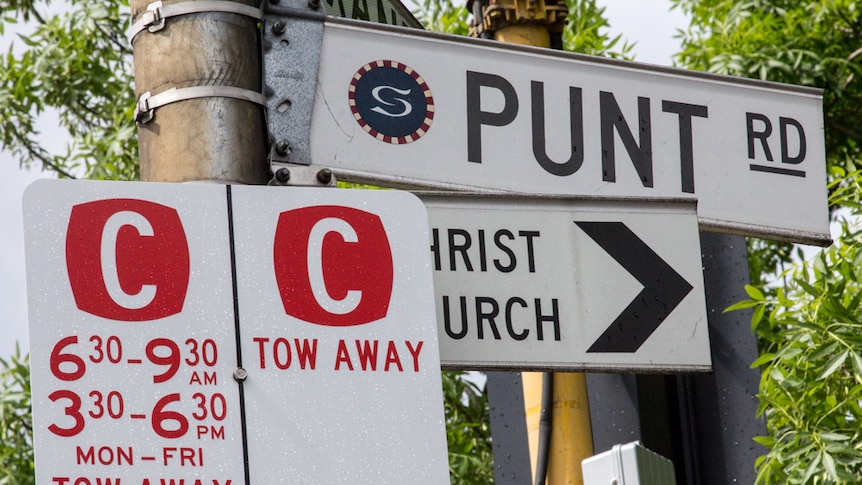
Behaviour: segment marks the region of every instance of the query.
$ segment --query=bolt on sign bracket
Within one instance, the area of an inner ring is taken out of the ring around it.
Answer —
[[[317,166],[313,166],[290,164],[279,164],[279,167],[273,167],[273,176],[267,185],[272,186],[286,186],[323,187],[337,187],[337,182],[336,177],[330,169]]]

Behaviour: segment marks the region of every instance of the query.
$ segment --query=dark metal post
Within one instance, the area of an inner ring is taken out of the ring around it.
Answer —
[[[521,373],[517,372],[487,372],[487,381],[491,433],[493,440],[493,452],[495,479],[495,484],[529,485],[533,483],[530,460]]]
[[[754,461],[766,451],[751,438],[767,433],[764,421],[755,417],[758,405],[756,395],[759,389],[760,371],[749,367],[759,354],[755,336],[751,334],[750,311],[723,312],[729,305],[748,298],[743,288],[749,279],[746,245],[743,237],[709,233],[702,233],[701,238],[711,346],[714,372],[710,375],[694,376],[680,376],[679,395],[687,412],[680,416],[692,425],[683,424],[683,432],[689,432],[682,442],[686,443],[687,461],[697,466],[688,465],[688,484],[711,485],[734,483],[755,483]]]
[[[615,444],[639,440],[648,448],[672,459],[675,465],[678,485],[724,485],[730,483],[755,483],[755,459],[765,451],[751,439],[766,433],[765,423],[756,417],[760,373],[748,367],[758,356],[757,342],[750,329],[750,311],[722,312],[730,305],[747,298],[743,286],[749,282],[746,246],[744,237],[702,232],[701,239],[713,373],[705,375],[645,376],[591,374],[587,377],[595,450],[602,453]]]

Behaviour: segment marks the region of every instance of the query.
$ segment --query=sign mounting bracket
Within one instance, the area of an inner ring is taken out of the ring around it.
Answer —
[[[271,144],[268,160],[272,163],[311,164],[310,141],[310,121],[314,105],[326,13],[319,0],[269,0],[264,11],[264,25],[262,31],[262,53],[264,69],[264,93],[266,98],[267,122]]]

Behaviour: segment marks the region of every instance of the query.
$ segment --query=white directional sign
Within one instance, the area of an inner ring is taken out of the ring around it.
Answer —
[[[232,485],[296,483],[412,484],[419,475],[424,483],[449,484],[430,262],[427,252],[428,230],[424,206],[413,196],[402,192],[65,181],[41,180],[26,190],[24,203],[37,483],[41,485]]]
[[[387,27],[371,27],[330,18],[325,24],[317,91],[311,127],[311,161],[334,169],[340,177],[393,185],[469,190],[616,197],[697,198],[700,225],[718,230],[820,244],[829,242],[821,91],[811,89],[549,51]]]
[[[442,366],[463,369],[522,369],[661,371],[709,371],[711,366],[698,228],[693,201],[602,200],[437,194],[419,194],[429,211]]]

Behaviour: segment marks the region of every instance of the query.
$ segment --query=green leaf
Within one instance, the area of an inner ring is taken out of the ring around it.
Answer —
[[[858,377],[862,377],[862,357],[855,351],[850,353],[852,360],[852,365],[855,373]]]
[[[816,350],[817,351],[810,356],[810,360],[813,361],[819,360],[826,357],[828,355],[833,355],[838,348],[840,344],[837,342],[831,342]],[[818,332],[823,330],[818,327],[814,327],[814,330]]]
[[[845,351],[832,357],[826,364],[822,371],[817,375],[817,380],[821,380],[826,378],[833,374],[837,369],[841,367],[844,363],[850,352],[845,350]]]
[[[835,481],[839,481],[840,479],[837,472],[834,459],[832,457],[829,453],[823,452],[822,457],[822,462],[827,472],[831,478]]]
[[[781,371],[781,370],[774,366],[769,368],[769,373],[770,377],[780,384],[784,382],[785,378],[785,376]]]
[[[844,434],[828,432],[818,434],[820,437],[826,440],[833,441],[846,441],[851,439],[851,437]]]
[[[818,453],[811,461],[802,476],[800,483],[808,483],[811,478],[817,471],[821,461],[821,454]]]
[[[744,300],[729,306],[722,311],[725,313],[737,310],[749,308],[759,305],[763,305],[761,301],[753,300]]]
[[[822,292],[807,282],[802,280],[795,280],[795,283],[801,287],[804,291],[813,296],[821,296]]]
[[[767,436],[757,436],[752,439],[756,442],[768,448],[775,446],[776,441],[773,437]]]
[[[773,361],[776,355],[772,353],[766,353],[759,356],[750,366],[750,368],[757,368]]]
[[[756,301],[761,302],[765,300],[764,294],[757,288],[751,285],[745,285],[744,289],[745,289],[746,293],[751,297],[751,299]]]
[[[752,315],[752,328],[756,328],[758,324],[762,321],[765,311],[766,307],[764,305],[760,305],[754,308]]]

